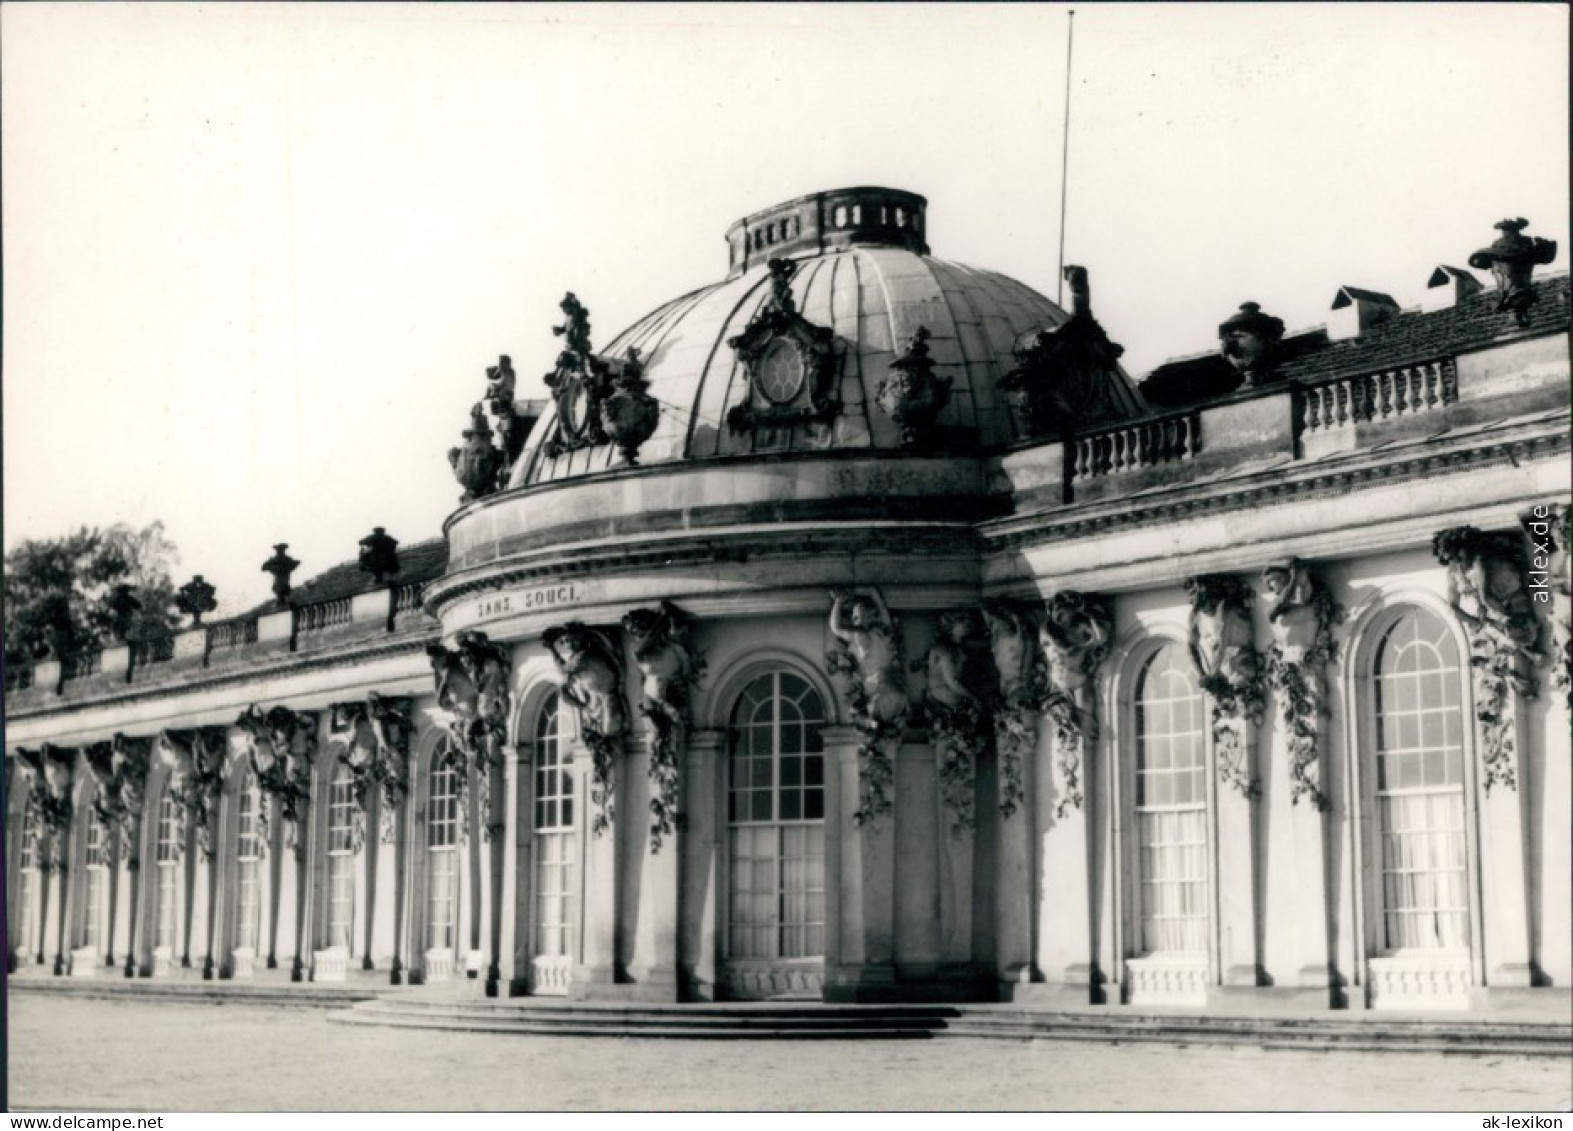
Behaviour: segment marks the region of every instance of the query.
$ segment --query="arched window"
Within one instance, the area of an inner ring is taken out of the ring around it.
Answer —
[[[1381,950],[1387,953],[1409,949],[1467,950],[1470,934],[1464,783],[1464,724],[1460,665],[1456,646],[1445,624],[1428,610],[1410,609],[1389,627],[1379,640],[1374,657],[1371,701],[1375,739],[1374,791],[1381,875]]]
[[[574,833],[577,808],[566,743],[561,732],[559,695],[554,692],[543,703],[535,725],[534,810],[533,815],[534,858],[534,954],[538,960],[563,960],[571,959],[577,910],[576,890],[578,879],[577,843]]]
[[[354,897],[354,821],[355,811],[354,780],[351,770],[343,764],[336,764],[330,788],[328,819],[328,896],[327,936],[329,946],[349,949],[353,931]]]
[[[85,852],[85,876],[83,922],[83,945],[102,953],[104,949],[104,928],[109,882],[108,856],[104,826],[95,816],[89,819]]]
[[[255,772],[248,770],[237,796],[237,840],[236,853],[237,867],[235,948],[255,951],[259,945],[261,898],[261,859],[265,850],[262,839],[259,819],[261,800]]]
[[[1141,954],[1207,953],[1208,910],[1205,742],[1205,712],[1199,689],[1178,645],[1170,643],[1160,648],[1143,666],[1135,688],[1135,797],[1138,881],[1136,894]]]
[[[20,837],[18,911],[17,937],[14,941],[15,952],[21,962],[31,962],[42,948],[37,938],[40,924],[41,875],[40,864],[40,837],[38,821],[29,805],[24,809]]]
[[[452,950],[455,944],[459,878],[459,782],[457,773],[445,758],[448,748],[445,742],[433,756],[429,782],[427,822],[428,909],[427,920],[427,949],[432,950]]]
[[[175,945],[177,928],[179,891],[178,872],[182,851],[181,837],[183,833],[181,815],[170,789],[166,788],[159,807],[155,861],[156,879],[154,947],[172,953]]]
[[[729,889],[727,911],[727,957],[738,959],[809,958],[822,956],[825,948],[825,875],[824,852],[825,766],[820,732],[825,712],[820,697],[804,679],[778,670],[754,680],[743,691],[732,714],[728,796]]]

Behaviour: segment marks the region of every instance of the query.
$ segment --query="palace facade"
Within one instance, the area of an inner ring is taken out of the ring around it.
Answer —
[[[1243,1009],[1474,1009],[1566,996],[1573,974],[1573,771],[1569,711],[1569,279],[1532,276],[1551,246],[1510,221],[1462,267],[1416,263],[1420,309],[1352,285],[1333,295],[1327,326],[1296,334],[1252,302],[1221,322],[1219,352],[1173,361],[1134,383],[1093,311],[1088,272],[1068,267],[1069,312],[1014,280],[931,255],[922,196],[856,187],[795,199],[731,225],[726,278],[662,306],[600,348],[580,298],[567,295],[545,406],[515,399],[511,359],[501,358],[450,462],[466,496],[437,540],[399,549],[379,530],[352,561],[292,590],[281,546],[276,601],[247,616],[6,672],[6,921],[9,968],[34,976],[334,980],[372,969],[394,985],[476,976],[491,994],[672,1001],[797,997],[831,1000],[998,1000]]]

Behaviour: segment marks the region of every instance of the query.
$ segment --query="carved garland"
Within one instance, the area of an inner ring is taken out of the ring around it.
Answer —
[[[954,610],[940,616],[937,637],[923,660],[913,662],[910,670],[927,672],[927,682],[921,704],[936,757],[936,770],[942,806],[951,814],[951,835],[961,835],[975,827],[976,765],[987,749],[992,726],[980,695],[971,645],[976,634],[977,618],[973,610]]]
[[[666,838],[674,835],[683,820],[680,804],[680,757],[688,724],[688,707],[692,691],[702,679],[706,668],[704,657],[691,646],[688,619],[671,602],[663,601],[657,609],[636,609],[623,616],[622,625],[635,642],[634,660],[644,678],[640,711],[651,726],[649,776],[651,783],[651,852],[658,853]]]
[[[989,601],[981,609],[988,631],[999,684],[994,700],[994,722],[998,776],[998,805],[1002,818],[1009,820],[1025,802],[1025,768],[1033,753],[1037,738],[1036,722],[1043,695],[1040,666],[1034,661],[1030,615],[1010,601]]]
[[[1097,738],[1095,699],[1087,694],[1088,685],[1095,685],[1098,670],[1107,656],[1113,632],[1113,614],[1106,597],[1063,590],[1046,602],[1046,618],[1039,632],[1047,678],[1042,679],[1042,708],[1054,726],[1062,789],[1055,808],[1055,818],[1063,819],[1071,810],[1083,806],[1081,774],[1084,753]]]
[[[310,799],[312,767],[316,764],[317,726],[315,713],[293,711],[282,705],[275,705],[265,715],[253,704],[236,719],[236,726],[249,742],[253,769],[262,795],[277,800],[284,831],[284,843],[299,859],[304,855],[305,838],[299,835],[299,825]],[[271,841],[271,819],[266,804],[258,807],[259,840],[264,849]],[[293,754],[296,735],[302,740],[302,755]]]
[[[1260,796],[1259,784],[1250,764],[1245,732],[1247,722],[1259,723],[1265,709],[1261,661],[1252,640],[1250,613],[1255,594],[1241,579],[1228,575],[1207,575],[1188,579],[1185,584],[1192,601],[1190,652],[1211,707],[1211,723],[1220,781],[1249,798]]]
[[[846,677],[852,721],[863,737],[858,750],[859,778],[859,804],[852,817],[858,826],[874,822],[893,811],[895,788],[895,752],[906,733],[911,703],[905,687],[905,666],[899,622],[889,612],[876,589],[864,595],[847,590],[834,591],[829,627],[838,644],[825,654],[830,673]]]
[[[205,859],[212,860],[216,853],[213,825],[216,819],[218,799],[224,787],[227,746],[227,728],[220,726],[166,732],[165,739],[176,747],[188,767],[183,779],[171,787],[171,799],[195,830],[199,849]]]
[[[1526,570],[1521,541],[1517,536],[1464,526],[1441,531],[1433,538],[1433,553],[1448,570],[1450,601],[1468,638],[1475,697],[1475,710],[1483,740],[1484,783],[1487,794],[1495,784],[1516,790],[1516,749],[1513,690],[1526,699],[1533,699],[1538,688],[1528,668],[1543,655],[1538,649],[1540,628],[1526,584]]]
[[[1321,720],[1329,714],[1324,681],[1324,668],[1336,658],[1338,647],[1331,630],[1345,615],[1323,583],[1298,558],[1268,566],[1262,575],[1272,603],[1268,616],[1275,640],[1266,657],[1266,672],[1276,695],[1290,753],[1291,804],[1296,804],[1303,796],[1322,813],[1330,810],[1330,802],[1322,786],[1319,761]]]

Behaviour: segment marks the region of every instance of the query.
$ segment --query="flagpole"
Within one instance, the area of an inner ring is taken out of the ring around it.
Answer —
[[[1063,307],[1064,270],[1065,262],[1064,255],[1066,220],[1066,208],[1068,184],[1068,152],[1071,94],[1071,71],[1074,30],[1074,9],[1068,12],[1067,31],[1067,45],[1064,114],[1062,132],[1061,194],[1060,209],[1058,269],[1057,274],[1057,304]]]

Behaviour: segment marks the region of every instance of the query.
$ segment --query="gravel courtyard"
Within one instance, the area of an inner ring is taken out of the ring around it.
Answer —
[[[900,1042],[723,1042],[533,1037],[342,1026],[320,1011],[251,1006],[75,1000],[11,994],[9,1001],[9,1097],[13,1108],[124,1111],[283,1110],[880,1110],[1400,1110],[1529,1111],[1567,1110],[1573,1100],[1573,1064],[1563,1059],[1392,1054],[949,1039]]]

